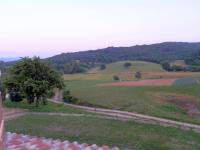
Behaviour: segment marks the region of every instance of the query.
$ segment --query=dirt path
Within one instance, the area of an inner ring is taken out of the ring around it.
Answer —
[[[54,116],[52,115],[64,116],[79,117],[92,117],[97,118],[108,119],[121,120],[125,121],[128,120],[128,119],[116,117],[114,116],[102,115],[98,115],[94,114],[96,115],[88,114],[83,114],[69,113],[58,113],[44,112],[30,112],[27,114],[38,115],[50,115]]]
[[[167,119],[145,115],[140,114],[131,112],[123,111],[108,109],[95,108],[91,107],[82,106],[70,104],[63,103],[66,105],[72,107],[84,110],[88,112],[99,114],[100,115],[84,114],[75,114],[59,113],[55,113],[35,112],[28,112],[27,110],[19,109],[15,109],[5,108],[3,109],[4,113],[5,120],[9,120],[12,119],[28,114],[32,114],[41,115],[39,114],[48,115],[52,115],[69,116],[80,117],[78,116],[94,117],[110,119],[124,120],[128,120],[128,121],[132,120],[140,123],[153,124],[159,125],[167,127],[167,126],[172,127],[177,127],[186,130],[192,130],[200,133],[200,125],[197,125],[183,122],[175,121]],[[58,103],[62,103],[64,102],[61,102],[50,100],[51,102]]]
[[[27,114],[29,112],[27,110],[14,108],[3,108],[3,115],[5,119],[5,120],[9,120],[22,116]]]
[[[107,116],[117,118],[115,119],[128,120],[133,120],[140,123],[154,124],[163,126],[167,127],[169,126],[173,127],[177,127],[186,130],[192,130],[200,133],[200,125],[197,125],[183,122],[175,121],[167,119],[145,115],[140,114],[131,112],[123,111],[108,109],[95,108],[83,106],[76,105],[72,104],[68,104],[64,103],[65,105],[70,106],[76,108],[82,109],[86,111],[96,113]],[[52,102],[58,103],[62,103],[64,102],[60,102],[49,100]]]

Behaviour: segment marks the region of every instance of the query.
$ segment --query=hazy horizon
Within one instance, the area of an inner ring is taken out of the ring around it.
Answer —
[[[28,56],[34,56],[47,57],[62,53],[86,50],[93,50],[112,46],[116,47],[121,46],[131,46],[145,44],[151,44],[169,41],[180,42],[198,42],[200,38],[200,21],[198,18],[200,14],[200,1],[196,0],[168,0],[170,1],[154,0],[150,1],[146,0],[137,1],[135,0],[103,0],[99,1],[95,0],[87,0],[83,1],[79,0],[37,0],[33,1],[29,0],[0,0],[0,17],[1,21],[0,28],[0,47],[1,57],[6,58],[10,58]]]

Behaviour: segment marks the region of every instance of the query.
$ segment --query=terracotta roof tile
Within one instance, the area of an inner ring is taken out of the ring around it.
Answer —
[[[106,146],[99,147],[95,144],[91,145],[85,144],[87,143],[80,144],[77,142],[70,143],[69,141],[63,141],[50,139],[42,137],[43,138],[36,137],[20,134],[13,133],[7,132],[6,149],[7,150],[118,150],[120,149],[116,147],[114,148],[109,148],[109,147],[105,145]]]

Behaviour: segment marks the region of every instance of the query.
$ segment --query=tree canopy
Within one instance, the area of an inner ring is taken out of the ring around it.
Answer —
[[[125,62],[124,65],[125,68],[128,68],[132,66],[133,65],[129,62]]]
[[[140,73],[139,71],[135,73],[135,78],[138,80],[142,78],[142,76],[141,71]]]
[[[24,58],[13,66],[10,70],[4,82],[5,86],[10,94],[11,96],[13,92],[14,93],[18,93],[21,96],[27,99],[28,103],[30,103],[30,104],[35,102],[37,107],[39,105],[39,101],[43,101],[43,104],[46,104],[46,99],[50,91],[51,93],[53,89],[56,88],[62,89],[64,87],[64,83],[61,77],[61,75],[54,70],[46,63],[41,61],[39,57],[29,58],[25,57],[27,58]]]
[[[102,70],[106,69],[106,65],[105,64],[101,64],[100,66],[100,70]]]

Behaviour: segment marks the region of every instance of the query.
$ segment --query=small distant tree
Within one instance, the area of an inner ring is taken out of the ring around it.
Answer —
[[[142,78],[142,76],[141,72],[136,72],[135,74],[135,78],[138,80]]]
[[[106,65],[105,64],[101,64],[100,66],[100,70],[102,70],[106,69]]]
[[[162,62],[161,64],[163,69],[167,71],[172,71],[172,69],[169,62]]]
[[[46,104],[46,99],[48,96],[49,92],[56,88],[62,89],[64,87],[64,83],[62,79],[60,74],[59,74],[55,71],[47,64],[41,61],[39,57],[34,57],[33,59],[29,58],[24,58],[19,62],[14,65],[10,71],[4,82],[5,87],[7,88],[10,95],[14,97],[15,101],[19,101],[23,98],[26,98],[29,104],[34,103],[35,101],[36,106],[38,106],[40,101],[44,104]]]
[[[127,63],[124,63],[124,67],[127,68],[128,68],[133,65],[129,62],[125,62]]]
[[[113,80],[118,81],[121,79],[116,75],[113,75]]]

